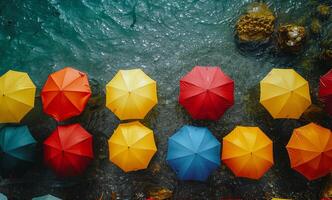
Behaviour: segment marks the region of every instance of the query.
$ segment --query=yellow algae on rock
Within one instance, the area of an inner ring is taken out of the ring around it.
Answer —
[[[271,36],[274,30],[275,17],[271,11],[266,4],[260,3],[254,3],[249,5],[246,13],[239,18],[236,24],[236,33],[240,41],[247,42],[258,42],[268,40]]]

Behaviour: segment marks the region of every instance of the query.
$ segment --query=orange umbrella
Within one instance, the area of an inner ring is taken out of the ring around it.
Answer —
[[[79,115],[84,109],[86,105],[91,94],[88,78],[86,74],[70,67],[67,67],[50,75],[43,88],[41,94],[44,112],[48,114],[54,118],[58,121],[62,121],[71,117]]]
[[[244,177],[254,179],[258,179],[262,177],[265,173],[274,163],[273,158],[273,145],[271,140],[262,132],[260,128],[256,127],[251,127],[237,126],[233,131],[223,138],[222,160],[232,171],[236,176],[240,177]]]
[[[313,180],[326,175],[332,171],[332,138],[331,131],[328,129],[312,123],[309,124],[301,127],[294,130],[292,135],[286,147],[290,158],[291,167],[303,175],[309,180]]]

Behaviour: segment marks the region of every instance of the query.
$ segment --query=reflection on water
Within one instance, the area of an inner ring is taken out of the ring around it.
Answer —
[[[67,199],[143,199],[149,195],[157,194],[168,196],[172,195],[176,199],[216,199],[233,197],[248,199],[264,199],[272,196],[297,199],[317,199],[327,178],[309,182],[297,173],[290,169],[287,153],[284,147],[288,141],[293,128],[315,121],[326,127],[332,128],[329,122],[330,118],[324,114],[316,97],[319,76],[330,68],[325,64],[332,60],[332,41],[329,37],[332,24],[332,17],[317,11],[318,1],[297,0],[277,1],[268,0],[267,3],[275,14],[277,24],[293,23],[306,27],[307,39],[301,52],[297,54],[282,53],[277,50],[275,42],[266,43],[255,48],[237,43],[234,38],[234,27],[237,20],[244,11],[249,1],[216,0],[212,1],[198,0],[154,1],[142,0],[107,1],[99,0],[61,1],[57,0],[39,1],[0,1],[0,74],[10,69],[27,71],[40,90],[48,74],[65,66],[73,66],[88,73],[94,94],[85,112],[80,116],[64,123],[80,122],[94,137],[95,159],[86,173],[81,177],[69,179],[58,179],[47,169],[43,166],[41,152],[38,162],[23,177],[0,180],[0,191],[15,199],[28,198],[48,193]],[[260,181],[253,181],[237,178],[223,165],[204,183],[177,181],[175,175],[165,163],[167,144],[167,138],[185,124],[207,126],[219,140],[232,130],[235,125],[258,125],[274,142],[275,165]],[[126,69],[140,67],[158,83],[159,103],[142,123],[154,130],[158,147],[158,151],[147,170],[125,174],[108,160],[107,140],[120,121],[105,107],[104,86],[115,74],[120,69]],[[195,65],[208,65],[221,66],[222,70],[234,79],[236,87],[236,104],[217,122],[195,121],[177,104],[178,80]],[[311,92],[314,106],[299,120],[273,120],[259,103],[259,81],[274,67],[292,67],[310,82]],[[36,139],[41,143],[56,126],[56,122],[42,113],[40,99],[37,98],[36,107],[22,122],[28,124]]]

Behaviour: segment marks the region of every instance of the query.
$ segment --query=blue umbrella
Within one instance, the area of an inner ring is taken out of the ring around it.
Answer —
[[[178,178],[181,180],[192,180],[205,181],[213,170],[220,166],[220,143],[212,134],[207,128],[190,126],[185,125],[179,131],[169,138],[168,143],[167,162],[177,174]]]
[[[3,176],[5,176],[13,172],[17,173],[19,170],[23,169],[28,165],[34,161],[35,149],[36,140],[31,136],[30,132],[26,126],[18,126],[16,127],[5,127],[0,130],[0,169]]]
[[[31,199],[33,200],[61,200],[61,199],[56,197],[49,194],[47,195],[41,196],[39,197],[35,197]]]

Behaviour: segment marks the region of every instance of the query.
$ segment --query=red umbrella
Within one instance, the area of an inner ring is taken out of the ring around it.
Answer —
[[[54,132],[44,141],[44,160],[46,164],[55,171],[57,175],[62,176],[73,176],[81,174],[86,168],[90,162],[93,158],[92,140],[92,136],[84,129],[78,124],[74,124],[72,125],[62,126],[58,126]]]
[[[43,105],[44,112],[54,117],[57,121],[61,121],[80,114],[84,109],[86,105],[91,94],[88,78],[86,74],[70,67],[67,67],[54,73],[49,76],[41,92],[41,96]]]
[[[180,83],[180,87],[179,102],[190,114],[194,119],[205,119],[218,120],[223,114],[226,110],[234,104],[234,81],[229,77],[221,71],[219,67],[208,67],[196,66],[187,74],[181,78]]]
[[[325,104],[326,111],[330,114],[332,115],[332,70],[329,71],[329,72],[324,75],[320,78],[319,91],[319,97],[321,101]]]

